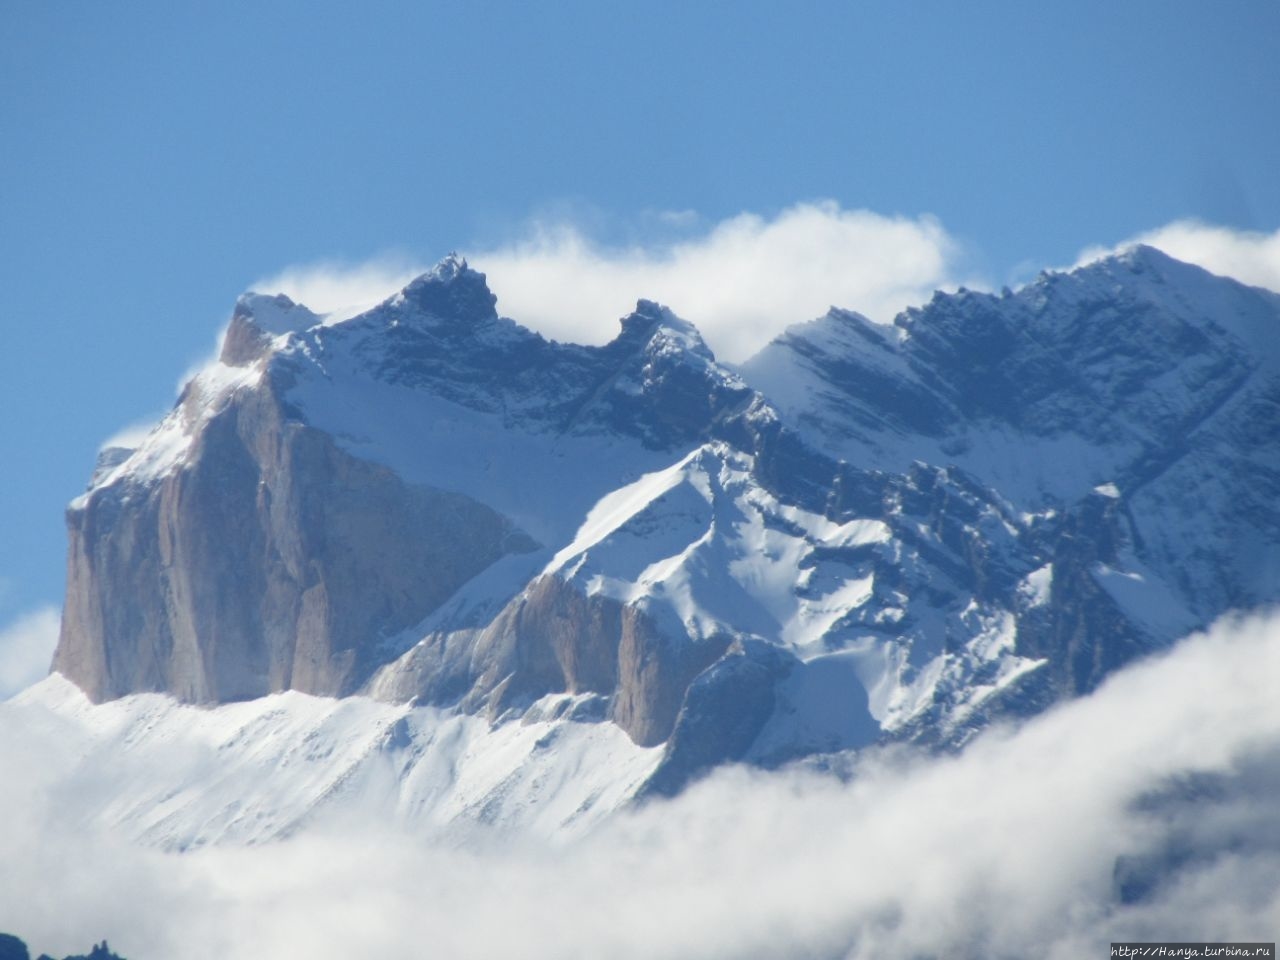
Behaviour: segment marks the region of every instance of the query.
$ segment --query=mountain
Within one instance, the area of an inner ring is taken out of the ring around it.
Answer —
[[[738,760],[769,766],[895,740],[956,747],[994,718],[1027,715],[1092,689],[1111,672],[1223,614],[1280,600],[1280,299],[1142,248],[1065,274],[1046,274],[1015,294],[946,293],[882,326],[842,309],[791,328],[736,371],[716,360],[693,326],[643,300],[604,347],[554,343],[499,315],[484,277],[453,256],[369,312],[335,323],[281,296],[245,295],[237,305],[219,359],[188,383],[173,411],[136,450],[104,449],[88,490],[69,506],[68,591],[54,669],[97,704],[120,700],[109,721],[53,679],[29,696],[85,723],[85,742],[147,744],[175,726],[213,731],[230,774],[220,787],[181,779],[184,805],[158,822],[137,797],[115,814],[157,843],[176,844],[277,835],[390,762],[401,806],[426,819],[587,820],[637,796],[674,793],[715,765]],[[276,770],[304,741],[317,748],[305,790]],[[260,801],[253,818],[228,784],[250,785]]]

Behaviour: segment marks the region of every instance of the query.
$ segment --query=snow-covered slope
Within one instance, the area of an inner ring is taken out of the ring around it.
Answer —
[[[557,544],[572,536],[587,509],[620,482],[665,463],[667,451],[682,448],[703,435],[708,421],[750,394],[740,380],[717,365],[695,329],[658,305],[644,301],[623,321],[618,337],[603,348],[553,343],[497,314],[483,277],[451,258],[375,310],[335,326],[318,325],[291,339],[273,358],[274,368],[291,381],[284,395],[306,422],[334,436],[351,454],[386,465],[408,481],[466,493],[498,510],[541,544]]]
[[[691,325],[646,300],[600,348],[550,342],[499,314],[483,277],[452,257],[370,312],[333,323],[282,297],[245,296],[238,305],[219,361],[194,379],[171,414],[136,451],[111,451],[72,508],[68,597],[55,668],[104,706],[90,707],[50,683],[40,690],[48,710],[74,716],[88,737],[97,716],[150,742],[149,725],[254,725],[269,712],[280,748],[319,737],[346,774],[320,772],[295,806],[263,795],[270,835],[317,807],[326,791],[385,772],[427,823],[492,811],[500,819],[589,817],[643,793],[672,793],[712,766],[737,759],[767,765],[890,739],[959,744],[993,717],[1027,714],[1093,688],[1111,671],[1229,610],[1280,601],[1280,299],[1141,249],[1067,274],[1047,274],[1017,293],[941,295],[884,328],[843,310],[790,330],[735,373],[719,364]],[[257,774],[234,773],[225,789],[183,803],[184,843],[199,840],[201,817],[244,840],[255,836],[226,800]],[[155,691],[202,704],[250,701],[204,713],[142,695]],[[248,746],[227,770],[262,771]],[[538,800],[531,783],[565,782]]]
[[[476,825],[524,830],[547,836],[583,831],[620,807],[640,786],[658,762],[659,751],[637,747],[614,725],[534,719],[493,728],[478,718],[425,707],[379,703],[363,697],[321,698],[289,691],[246,702],[203,708],[181,704],[166,695],[144,694],[93,706],[79,689],[56,674],[0,705],[0,722],[56,745],[57,755],[45,758],[50,768],[71,770],[58,786],[74,795],[46,797],[54,807],[64,802],[92,812],[98,827],[149,845],[177,851],[210,844],[253,844],[283,838],[327,818],[372,816],[425,837],[448,830],[457,835]]]
[[[862,465],[898,473],[917,460],[958,467],[1022,511],[1063,510],[1105,486],[1119,496],[1133,543],[1160,578],[1177,582],[1176,600],[1202,622],[1225,608],[1254,606],[1275,598],[1280,515],[1274,508],[1280,471],[1280,296],[1208,274],[1142,246],[1067,274],[1047,273],[1017,293],[936,295],[930,305],[905,312],[888,328],[838,310],[811,324],[793,327],[744,366],[743,375],[766,394],[811,444]]]
[[[888,328],[836,309],[821,320],[795,326],[743,366],[744,376],[774,400],[816,445],[877,468],[901,471],[916,459],[958,465],[1024,508],[1079,498],[1096,485],[1124,480],[1138,464],[1210,420],[1259,373],[1276,375],[1278,296],[1215,277],[1144,246],[1067,274],[1045,274],[1017,293],[936,295],[930,305],[906,311]]]

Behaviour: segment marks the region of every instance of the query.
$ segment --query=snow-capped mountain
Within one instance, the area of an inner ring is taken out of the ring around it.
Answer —
[[[88,491],[71,505],[68,593],[54,669],[103,706],[91,707],[55,678],[26,695],[87,727],[103,716],[144,752],[179,728],[219,740],[231,784],[254,781],[256,803],[176,778],[161,802],[124,798],[115,816],[157,843],[273,836],[378,770],[401,807],[428,817],[574,822],[648,793],[674,793],[709,767],[735,759],[766,765],[897,739],[957,745],[994,716],[1028,714],[1094,687],[1112,670],[1227,612],[1280,600],[1280,298],[1140,249],[1066,274],[1047,274],[1017,293],[940,295],[883,327],[842,309],[790,329],[737,371],[718,363],[693,326],[645,300],[602,348],[553,343],[499,315],[484,277],[452,257],[367,314],[332,323],[284,297],[248,295],[238,303],[219,361],[193,378],[173,411],[136,450],[104,450]],[[288,790],[281,755],[307,766],[317,790]],[[330,744],[298,761],[297,742]],[[219,708],[202,712],[154,695]]]
[[[745,365],[744,374],[773,399],[809,441],[839,456],[890,471],[903,471],[914,461],[954,464],[1021,510],[1062,509],[1100,489],[1118,497],[1144,561],[1154,564],[1160,580],[1176,582],[1165,626],[1174,626],[1178,602],[1187,606],[1185,622],[1202,621],[1229,607],[1247,608],[1274,598],[1279,575],[1275,509],[1280,352],[1276,294],[1218,278],[1145,246],[1066,274],[1046,274],[1017,293],[940,295],[923,308],[906,311],[889,330],[842,311],[789,331]]]

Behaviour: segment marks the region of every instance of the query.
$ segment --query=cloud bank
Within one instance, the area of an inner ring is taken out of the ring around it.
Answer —
[[[0,631],[0,701],[5,699],[41,679],[48,673],[59,633],[60,615],[56,607],[48,606],[24,615]]]
[[[394,826],[394,798],[370,797],[341,820],[275,845],[168,855],[130,848],[93,823],[109,805],[96,780],[58,750],[60,718],[0,730],[0,822],[0,930],[11,926],[41,950],[67,950],[105,935],[132,960],[237,956],[348,958],[474,957],[773,958],[1043,957],[1049,960],[1105,955],[1111,940],[1267,940],[1280,922],[1280,823],[1273,806],[1280,775],[1280,704],[1263,678],[1280,675],[1280,617],[1227,622],[1113,678],[1099,691],[1012,730],[990,731],[959,756],[933,760],[890,754],[866,760],[847,782],[810,772],[723,771],[672,802],[650,805],[575,840],[501,834],[446,844],[406,835]]]
[[[907,306],[927,300],[935,289],[954,286],[958,246],[934,218],[892,218],[827,202],[794,205],[771,219],[747,212],[716,224],[706,234],[658,248],[608,249],[595,244],[570,225],[544,225],[524,242],[502,249],[474,253],[476,267],[490,274],[503,311],[555,338],[599,343],[616,333],[615,319],[629,312],[638,298],[658,300],[698,326],[717,355],[732,361],[744,360],[789,324],[817,318],[834,305],[858,310],[883,323]]]
[[[1145,244],[1158,248],[1176,259],[1195,264],[1213,273],[1234,278],[1243,283],[1280,292],[1280,230],[1271,233],[1236,230],[1192,220],[1179,220],[1129,239],[1114,247],[1091,247],[1081,253],[1076,265],[1081,265],[1121,251],[1137,244]]]
[[[933,217],[888,217],[862,210],[846,210],[829,201],[797,204],[770,218],[747,212],[715,224],[695,236],[687,233],[696,217],[686,210],[664,218],[685,232],[682,239],[621,247],[602,246],[571,221],[538,222],[522,240],[504,246],[464,251],[473,266],[487,274],[501,312],[553,339],[584,343],[605,343],[617,333],[617,320],[631,311],[639,298],[658,300],[697,325],[716,354],[730,361],[744,360],[788,325],[820,317],[832,305],[858,310],[885,323],[904,307],[927,300],[935,289],[955,287],[959,246]],[[317,311],[348,317],[388,296],[428,266],[395,259],[355,265],[332,263],[292,268],[253,285],[262,292],[282,292]]]

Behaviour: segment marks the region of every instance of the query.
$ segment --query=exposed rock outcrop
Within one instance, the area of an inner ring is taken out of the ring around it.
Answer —
[[[359,689],[380,662],[379,642],[420,621],[462,584],[506,553],[531,550],[536,545],[495,511],[463,495],[408,484],[386,468],[347,455],[326,434],[290,418],[272,385],[240,392],[224,409],[201,423],[183,467],[149,483],[126,480],[93,492],[67,511],[70,538],[67,599],[54,667],[99,701],[141,691],[165,691],[187,701],[208,702],[250,698],[286,688],[327,695],[344,695]]]
[[[512,712],[519,713],[549,693],[595,694],[607,699],[607,713],[638,745],[651,746],[665,742],[673,728],[691,682],[723,653],[729,641],[721,639],[692,643],[686,635],[667,636],[642,608],[601,595],[589,596],[555,575],[540,577],[501,611],[485,629],[431,634],[375,678],[370,687],[380,698],[446,705],[457,703],[470,712],[483,711],[496,718]]]

